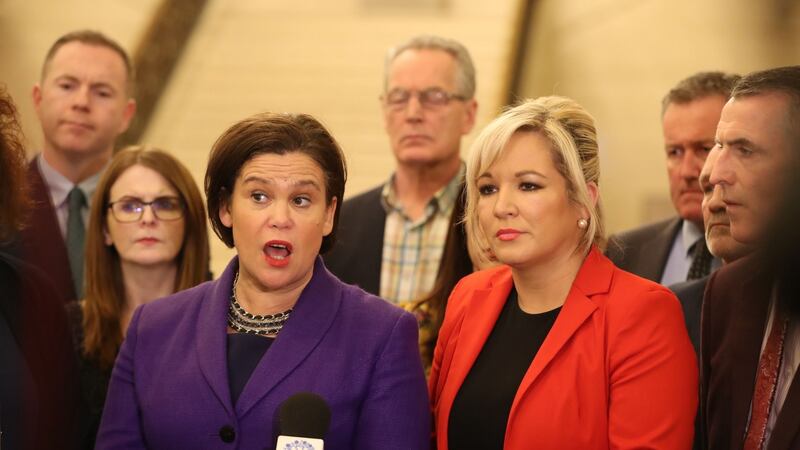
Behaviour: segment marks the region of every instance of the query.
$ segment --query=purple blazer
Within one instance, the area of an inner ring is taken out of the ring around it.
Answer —
[[[254,371],[235,405],[231,403],[226,358],[226,319],[234,274],[238,266],[238,258],[234,258],[219,279],[142,306],[135,311],[114,367],[97,441],[96,449],[275,449],[277,434],[277,411],[280,404],[296,392],[311,391],[325,398],[332,409],[331,424],[325,439],[325,450],[384,449],[423,450],[428,448],[431,422],[426,385],[417,346],[417,325],[413,316],[379,298],[340,281],[328,271],[318,257],[311,280],[302,293],[289,320]]]

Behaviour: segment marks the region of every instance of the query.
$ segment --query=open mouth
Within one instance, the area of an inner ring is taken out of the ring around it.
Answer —
[[[292,246],[289,242],[273,240],[266,243],[264,247],[264,253],[269,263],[274,266],[281,266],[287,264],[292,253]]]

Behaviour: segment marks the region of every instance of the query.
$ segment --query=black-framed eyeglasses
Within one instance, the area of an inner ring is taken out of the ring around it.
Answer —
[[[468,99],[465,96],[447,92],[439,88],[430,88],[419,91],[396,88],[381,96],[381,100],[389,107],[393,109],[400,109],[405,107],[412,96],[416,96],[422,107],[427,108],[434,108],[447,105],[452,100],[458,100],[463,101]]]
[[[155,199],[149,202],[145,202],[138,198],[128,197],[109,203],[108,207],[111,211],[113,216],[117,221],[122,223],[135,222],[141,219],[143,215],[145,206],[150,206],[154,216],[158,219],[164,221],[170,221],[177,220],[183,217],[184,211],[184,205],[180,198],[173,196],[163,196]]]

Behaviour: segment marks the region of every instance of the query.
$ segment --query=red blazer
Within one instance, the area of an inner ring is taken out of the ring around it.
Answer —
[[[697,408],[698,372],[695,354],[687,334],[679,302],[670,291],[659,285],[618,269],[595,248],[591,250],[579,271],[560,313],[523,379],[512,404],[505,436],[504,449],[691,449],[694,419]],[[473,274],[461,280],[451,295],[435,352],[429,383],[438,450],[448,449],[448,422],[454,399],[490,333],[513,286],[510,267],[502,266]]]

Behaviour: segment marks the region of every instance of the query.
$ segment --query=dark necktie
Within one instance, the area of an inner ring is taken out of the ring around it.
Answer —
[[[85,231],[82,215],[82,211],[86,203],[86,197],[82,190],[75,186],[69,193],[67,198],[68,202],[68,217],[67,224],[66,243],[73,282],[77,299],[81,299],[83,295],[83,270]]]
[[[780,308],[776,315],[766,344],[760,358],[752,401],[750,418],[743,448],[745,450],[761,450],[764,443],[767,422],[775,397],[782,359],[783,349],[787,326],[787,321],[784,315],[780,314]]]
[[[701,238],[694,243],[691,250],[692,254],[692,261],[687,276],[687,280],[692,280],[702,278],[706,276],[710,273],[711,265],[713,258],[707,247],[705,239]]]

